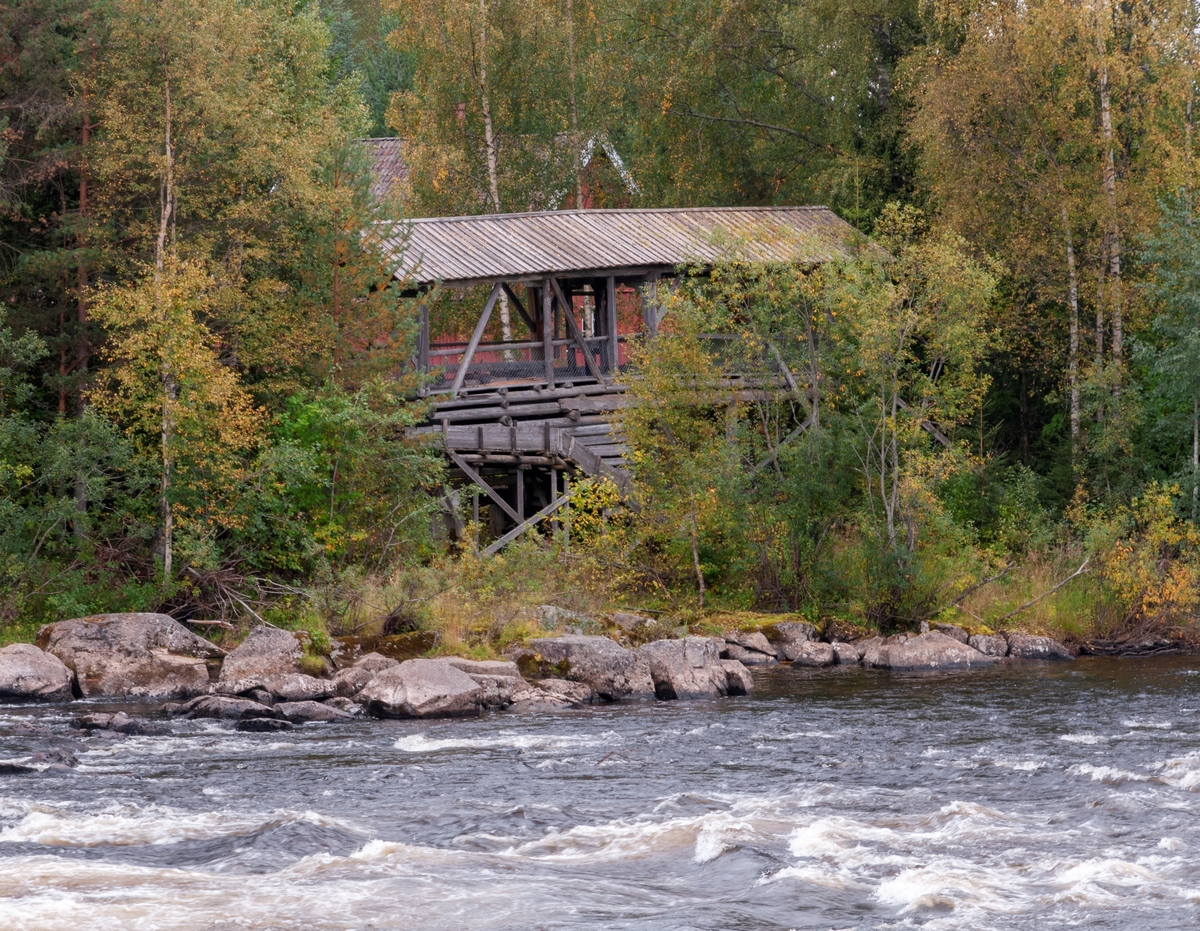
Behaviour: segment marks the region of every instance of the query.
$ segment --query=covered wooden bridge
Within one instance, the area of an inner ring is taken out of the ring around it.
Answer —
[[[437,434],[459,480],[475,484],[485,492],[483,504],[496,537],[492,551],[556,511],[569,496],[571,475],[607,476],[624,485],[623,446],[608,417],[623,405],[630,340],[655,336],[661,315],[660,298],[682,268],[703,270],[732,255],[752,261],[819,264],[851,249],[855,231],[825,207],[579,210],[410,220],[386,232],[382,245],[398,266],[397,277],[421,293],[439,288],[461,298],[422,305],[416,364],[426,378],[423,393],[434,402],[430,422],[419,431]],[[473,508],[478,520],[481,503],[476,497]]]

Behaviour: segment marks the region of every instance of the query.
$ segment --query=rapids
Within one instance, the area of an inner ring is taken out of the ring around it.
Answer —
[[[1196,926],[1200,914],[1200,659],[1178,658],[1016,665],[958,675],[902,676],[849,671],[809,675],[784,668],[756,674],[757,696],[711,702],[662,702],[540,714],[495,714],[478,719],[305,725],[285,734],[243,734],[215,721],[175,721],[164,736],[80,737],[69,725],[82,706],[0,706],[0,761],[22,763],[40,750],[69,749],[78,767],[0,777],[0,927],[8,931],[348,931],[352,929],[759,929],[1010,928],[1171,929]],[[94,705],[86,710],[148,711],[125,705]]]

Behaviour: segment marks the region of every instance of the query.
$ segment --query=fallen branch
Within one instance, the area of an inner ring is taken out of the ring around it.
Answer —
[[[1022,612],[1050,595],[1055,593],[1072,580],[1085,572],[1090,560],[1089,555],[1076,571],[1050,589],[1046,591],[1014,610],[992,622],[993,626],[998,625],[1004,621]]]
[[[1010,565],[1004,568],[998,575],[983,580],[968,587],[962,593],[949,603],[948,607],[953,606],[957,606],[967,597],[985,586],[1001,579],[1015,568],[1021,568]]]

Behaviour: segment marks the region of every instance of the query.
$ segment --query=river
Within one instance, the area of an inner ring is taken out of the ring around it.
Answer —
[[[0,759],[20,762],[39,749],[68,748],[80,761],[75,769],[0,777],[0,927],[8,931],[243,931],[327,931],[349,929],[1011,929],[1176,929],[1196,926],[1200,911],[1200,658],[1178,657],[1149,660],[1092,659],[930,677],[850,672],[807,675],[782,668],[757,674],[754,698],[599,707],[558,713],[490,715],[479,719],[308,724],[284,735],[239,733],[216,721],[171,721],[169,736],[79,737],[69,727],[80,706],[0,706]],[[96,705],[85,710],[141,710],[133,706]]]

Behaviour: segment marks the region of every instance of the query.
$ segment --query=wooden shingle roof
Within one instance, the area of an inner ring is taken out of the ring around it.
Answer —
[[[419,287],[439,282],[455,285],[540,278],[545,276],[584,277],[616,274],[635,275],[692,263],[709,264],[732,254],[753,261],[817,264],[849,254],[856,236],[854,229],[825,206],[785,207],[580,210],[415,219],[376,231],[385,254],[398,264],[397,276]]]

